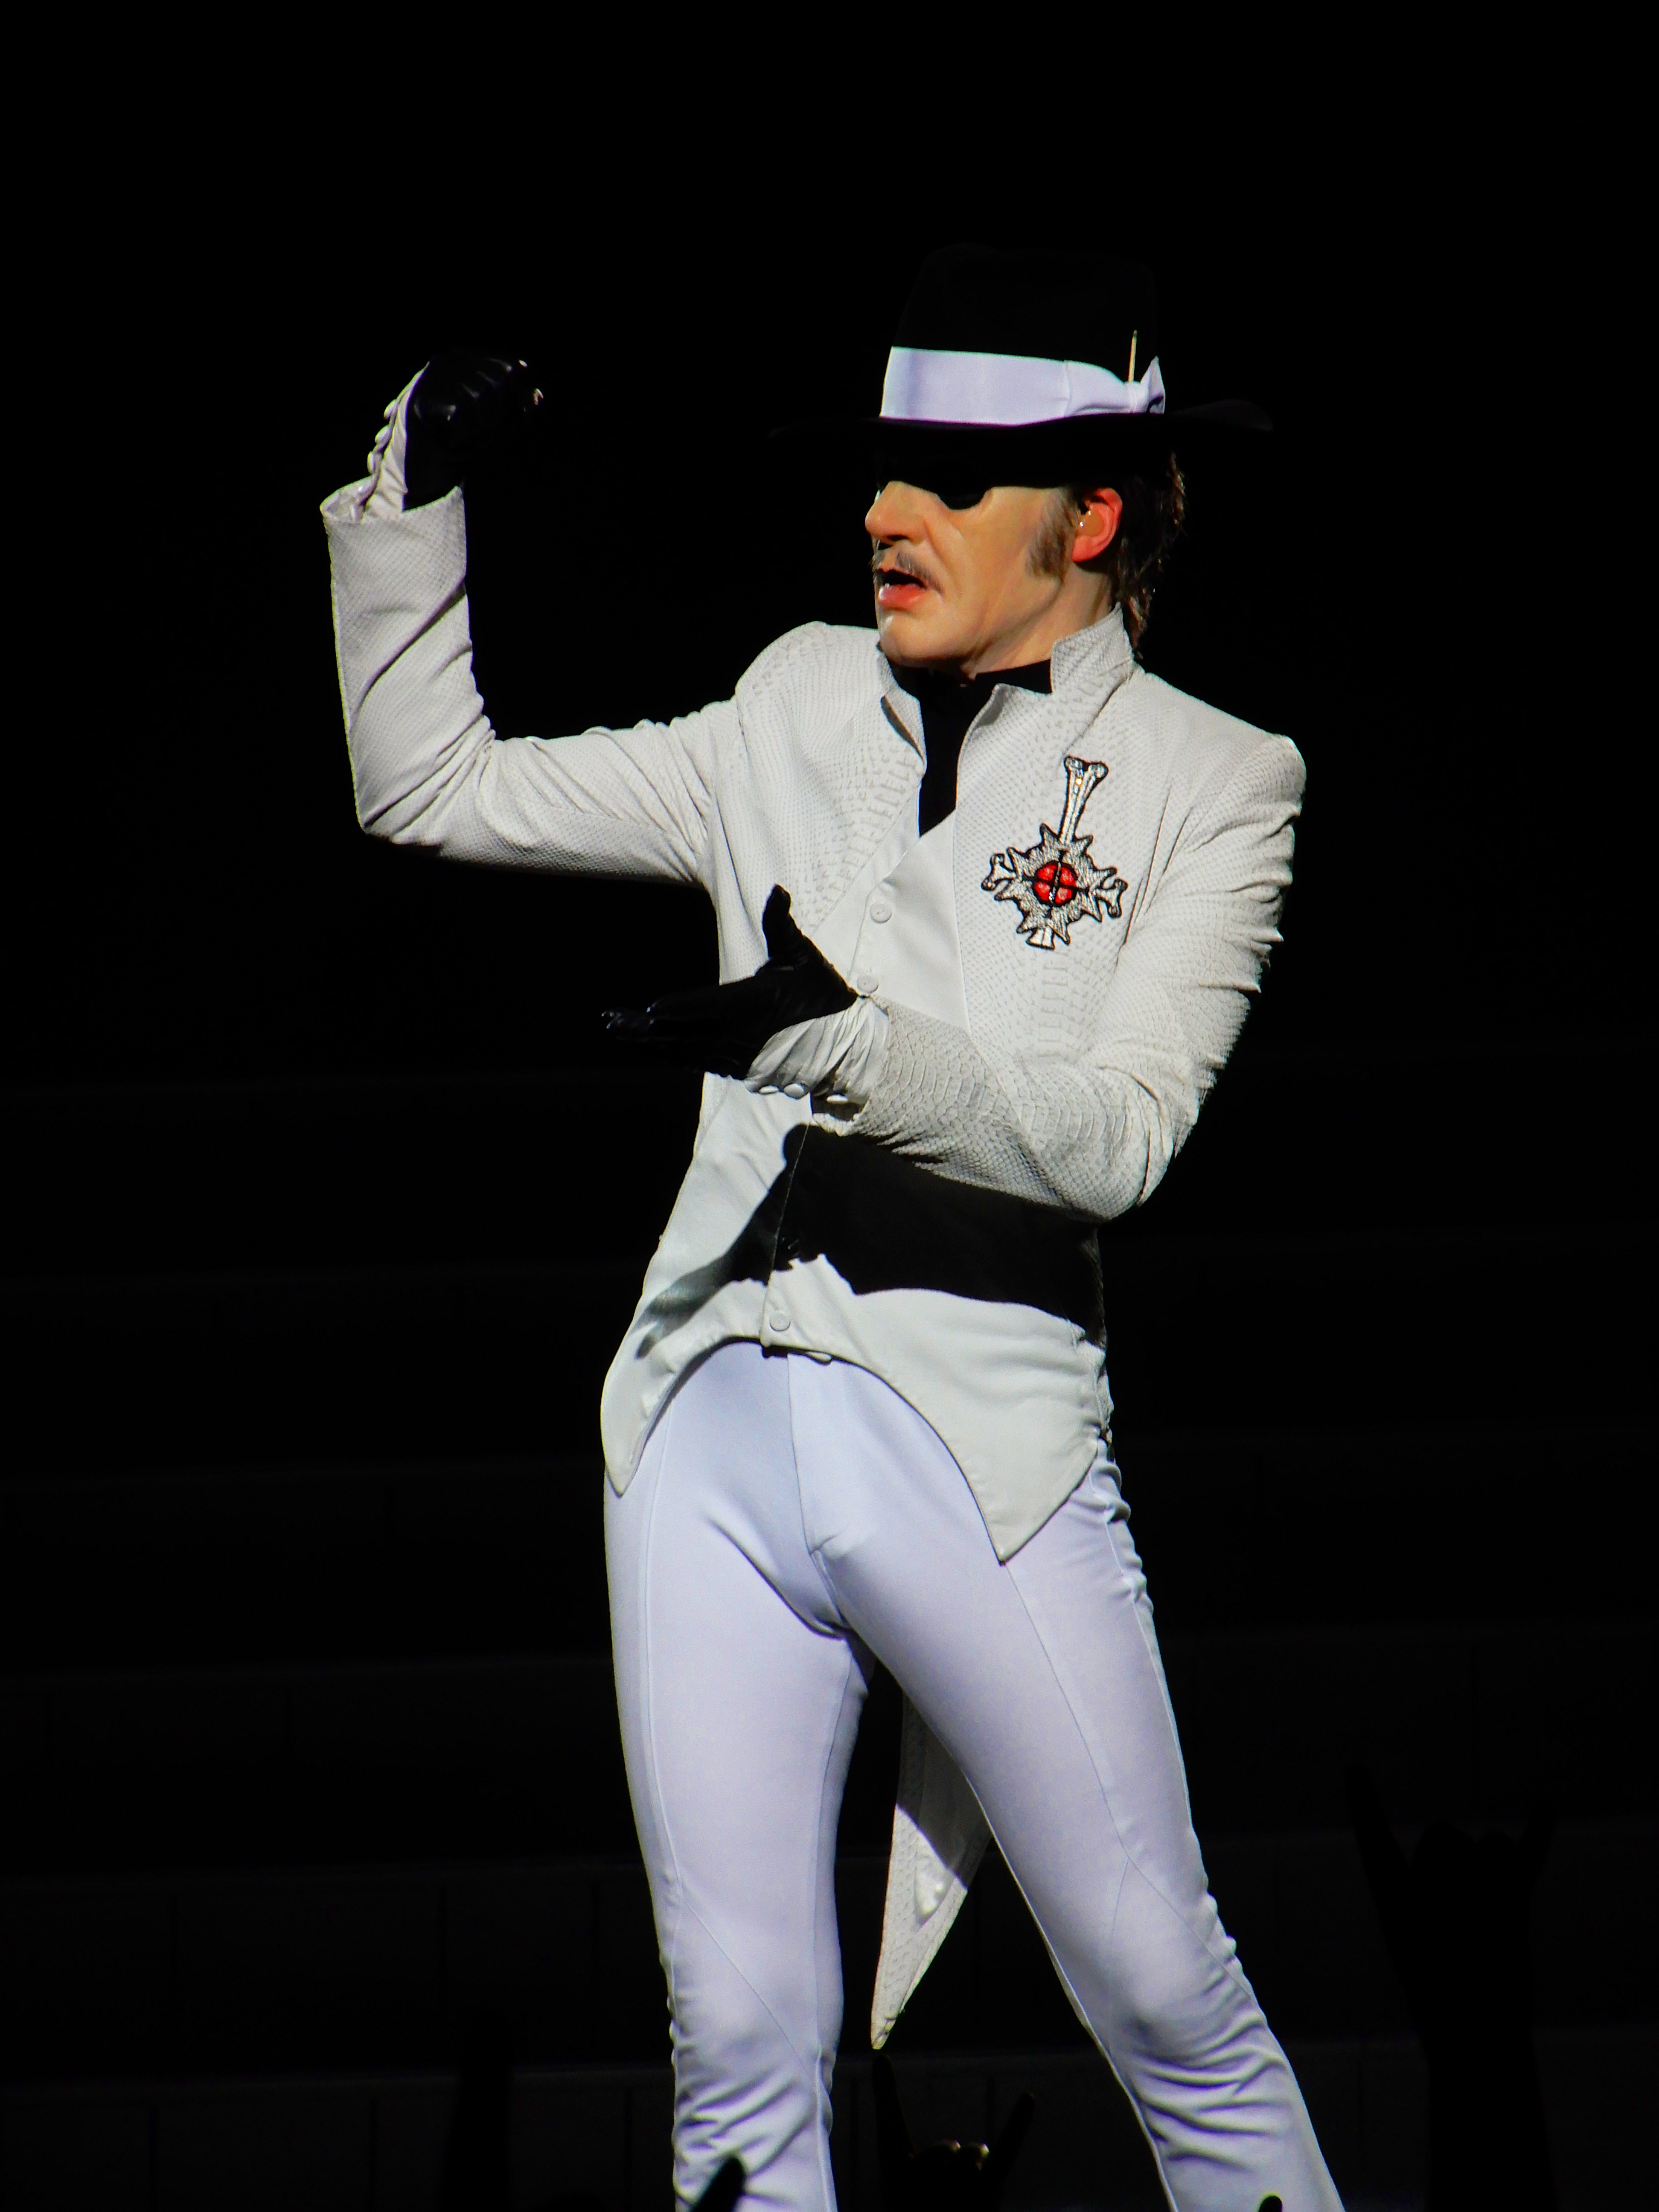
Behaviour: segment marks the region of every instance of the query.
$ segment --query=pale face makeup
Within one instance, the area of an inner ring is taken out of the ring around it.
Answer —
[[[1060,638],[1087,627],[1108,611],[1110,592],[1105,579],[1077,565],[1104,550],[1115,532],[1122,504],[1115,490],[1095,492],[1079,522],[1070,558],[1060,575],[1035,574],[1031,556],[1052,497],[1044,488],[994,486],[972,507],[953,508],[932,492],[895,480],[882,487],[864,520],[872,543],[876,622],[883,649],[894,663],[957,669],[963,677],[1047,659]]]

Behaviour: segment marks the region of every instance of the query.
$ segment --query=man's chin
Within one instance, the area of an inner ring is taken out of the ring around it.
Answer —
[[[928,604],[935,596],[930,592],[926,600],[914,609],[877,608],[877,623],[879,641],[889,659],[907,664],[945,663],[960,658],[963,648],[953,636],[937,605]]]

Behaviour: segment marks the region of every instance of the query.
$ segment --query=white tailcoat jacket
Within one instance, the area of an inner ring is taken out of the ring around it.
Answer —
[[[1237,1036],[1277,936],[1304,773],[1295,747],[1176,691],[1136,665],[1117,612],[1054,648],[1050,696],[1000,686],[963,740],[958,769],[952,884],[965,1028],[865,986],[889,1015],[880,1074],[860,1110],[823,1109],[708,1076],[692,1161],[602,1395],[607,1475],[623,1491],[678,1377],[718,1343],[740,1338],[870,1367],[918,1409],[963,1467],[1000,1558],[1011,1557],[1085,1477],[1109,1422],[1103,1316],[1116,1280],[1108,1223],[1150,1194],[1169,1167]],[[767,957],[761,915],[775,884],[829,960],[855,980],[869,963],[871,903],[883,870],[914,830],[925,755],[921,717],[868,630],[807,624],[765,650],[726,699],[674,720],[547,739],[497,739],[472,679],[462,495],[392,518],[364,520],[351,490],[326,502],[339,672],[360,822],[373,835],[474,861],[613,878],[658,878],[701,885],[715,907],[721,980],[746,977]],[[909,1725],[881,1984],[901,2003],[951,1919],[984,1835],[970,1794]],[[1068,823],[1068,782],[1088,795]]]

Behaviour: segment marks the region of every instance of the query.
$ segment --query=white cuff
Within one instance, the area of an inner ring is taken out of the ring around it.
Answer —
[[[386,409],[384,422],[368,458],[368,476],[350,489],[357,520],[396,519],[403,514],[407,495],[406,462],[407,435],[406,416],[409,399],[426,365]]]
[[[744,1078],[746,1089],[763,1093],[779,1091],[795,1099],[810,1096],[863,1106],[873,1092],[885,1054],[888,1014],[866,997],[840,1012],[785,1028],[769,1038]]]

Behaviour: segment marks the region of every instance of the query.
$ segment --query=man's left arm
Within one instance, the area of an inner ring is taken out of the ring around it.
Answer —
[[[953,1179],[1005,1191],[1098,1220],[1114,1218],[1150,1196],[1180,1148],[1241,1030],[1278,934],[1305,771],[1289,741],[1275,738],[1255,747],[1217,790],[1200,798],[1134,916],[1093,1032],[1039,1061],[983,1050],[961,1029],[897,1005],[889,1008],[879,1060],[866,1102],[854,1116],[836,1115],[838,1124]]]

